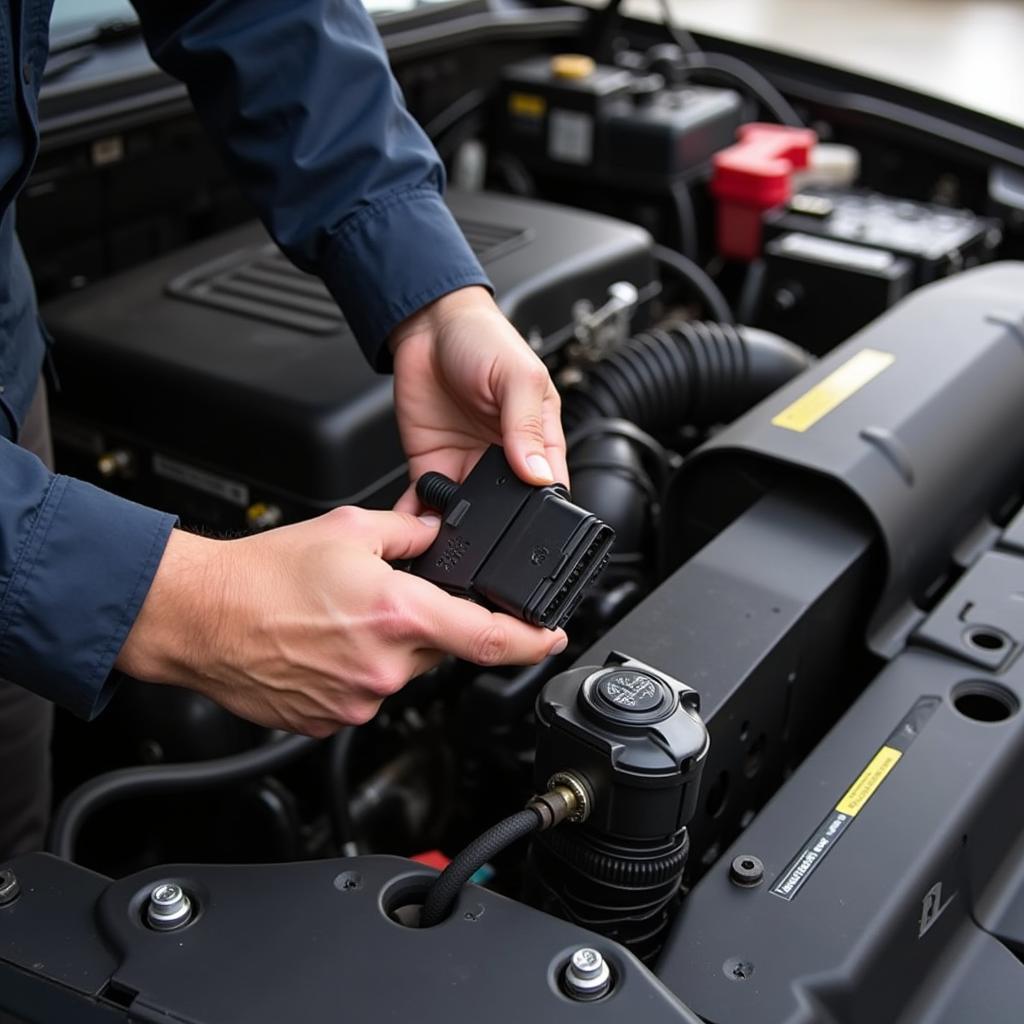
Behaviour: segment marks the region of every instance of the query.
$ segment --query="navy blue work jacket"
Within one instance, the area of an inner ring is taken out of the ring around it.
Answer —
[[[406,110],[376,29],[359,0],[135,0],[150,53],[166,71],[184,81],[199,115],[279,245],[300,266],[321,276],[335,297],[369,360],[380,371],[390,367],[386,339],[396,324],[434,299],[463,286],[488,282],[442,199],[443,169],[429,142]],[[15,200],[29,173],[38,148],[37,97],[46,55],[51,0],[5,0],[0,9],[0,675],[90,718],[106,703],[112,666],[148,592],[175,519],[64,476],[53,475],[15,443],[39,377],[45,349],[31,279],[15,234]]]

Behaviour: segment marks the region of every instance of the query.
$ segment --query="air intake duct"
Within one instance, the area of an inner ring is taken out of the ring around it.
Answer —
[[[640,333],[588,369],[581,380],[563,395],[563,421],[568,433],[592,418],[614,418],[627,420],[643,430],[656,435],[687,425],[703,427],[732,421],[811,365],[812,357],[797,346],[772,333],[751,327],[692,321]]]

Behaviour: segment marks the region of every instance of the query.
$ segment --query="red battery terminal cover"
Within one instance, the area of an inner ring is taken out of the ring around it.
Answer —
[[[818,139],[813,130],[755,122],[741,126],[738,132],[739,142],[715,155],[711,191],[718,201],[717,216],[717,243],[719,252],[723,257],[751,262],[760,255],[762,215],[765,211],[790,199],[792,172],[808,167],[811,152]]]

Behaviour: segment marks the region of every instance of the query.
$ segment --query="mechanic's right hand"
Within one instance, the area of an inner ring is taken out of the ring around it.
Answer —
[[[374,716],[382,701],[449,653],[482,665],[531,664],[565,648],[565,634],[533,626],[452,596],[420,578],[391,568],[385,560],[410,559],[425,550],[437,535],[437,517],[343,507],[303,523],[236,540],[213,540],[174,530],[143,606],[116,662],[117,668],[140,680],[185,686],[204,694],[231,711],[258,724],[323,737],[346,724],[362,724]]]

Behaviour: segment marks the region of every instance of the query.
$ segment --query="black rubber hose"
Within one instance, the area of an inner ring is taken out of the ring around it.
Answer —
[[[703,303],[709,316],[715,320],[726,323],[734,323],[734,315],[728,302],[712,278],[696,263],[683,254],[665,246],[655,245],[651,250],[656,261],[680,279]]]
[[[350,806],[349,763],[355,728],[347,727],[340,730],[332,739],[327,761],[328,809],[333,838],[338,853],[343,856],[354,855],[357,851]]]
[[[669,328],[649,330],[632,338],[584,372],[582,380],[563,394],[563,422],[568,433],[592,418],[622,418],[655,435],[685,425],[706,427],[731,421],[811,365],[812,357],[799,347],[774,334],[754,328],[707,322],[684,322]]]
[[[421,913],[420,926],[426,928],[432,927],[442,922],[449,914],[462,889],[476,871],[509,846],[539,829],[541,824],[540,814],[531,809],[525,809],[496,824],[474,840],[455,857],[434,882],[429,890]]]
[[[678,246],[680,254],[692,261],[696,260],[699,249],[696,215],[693,204],[693,200],[688,187],[685,183],[675,183],[670,188],[670,198],[676,217]]]
[[[290,736],[243,753],[201,762],[127,768],[100,775],[79,786],[60,804],[51,826],[47,849],[61,858],[72,860],[80,831],[85,821],[98,810],[112,803],[130,798],[211,788],[249,780],[282,768],[315,747],[321,741],[303,736]]]

